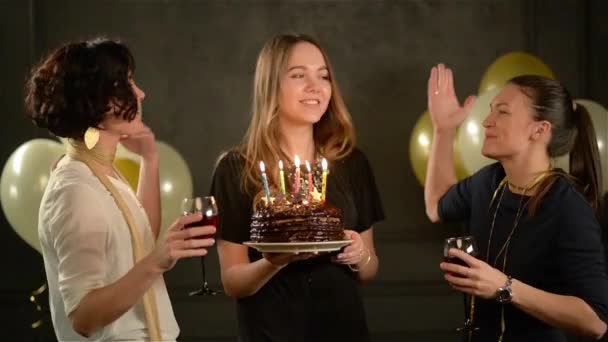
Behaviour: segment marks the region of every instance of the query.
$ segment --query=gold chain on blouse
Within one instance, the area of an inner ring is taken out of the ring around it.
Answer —
[[[502,180],[493,194],[490,204],[490,209],[499,192],[500,194],[492,219],[486,253],[486,262],[489,262],[489,255],[497,214],[500,207],[507,184],[523,192],[519,204],[515,219],[511,230],[506,240],[497,254],[492,265],[490,266],[496,266],[499,256],[504,253],[501,271],[505,274],[507,261],[507,257],[511,240],[518,225],[525,208],[531,199],[529,197],[524,203],[524,199],[528,191],[534,188],[552,174],[554,173],[552,168],[538,176],[533,180],[532,184],[526,187],[522,187],[516,186],[508,182],[506,175]],[[506,328],[506,324],[503,305],[501,308],[501,333],[497,342],[502,342]],[[475,305],[475,296],[472,296],[470,306],[470,321],[472,325],[474,321]],[[469,331],[468,341],[472,341],[472,335],[473,331]]]

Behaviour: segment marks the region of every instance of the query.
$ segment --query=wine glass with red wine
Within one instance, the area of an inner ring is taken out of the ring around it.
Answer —
[[[186,225],[185,228],[189,228],[199,226],[211,225],[217,228],[218,226],[218,211],[214,196],[207,196],[205,197],[201,197],[185,198],[182,203],[182,211],[183,215],[188,215],[196,213],[202,213],[202,219],[203,220]],[[205,259],[204,255],[201,259],[202,281],[202,285],[200,289],[190,292],[188,296],[198,296],[215,295],[221,292],[221,291],[211,289],[208,285],[206,278],[205,263]],[[200,238],[209,238],[213,236],[204,236]]]
[[[443,253],[445,263],[446,262],[457,264],[462,266],[469,267],[464,261],[459,258],[450,256],[448,253],[449,249],[453,248],[461,250],[474,257],[478,257],[478,251],[474,236],[462,236],[460,237],[454,237],[445,239]],[[474,318],[472,314],[475,299],[473,295],[470,296],[470,301],[467,299],[468,295],[463,293],[465,319],[464,326],[456,330],[462,332],[470,336],[471,336],[473,332],[478,330],[479,328],[474,325]]]

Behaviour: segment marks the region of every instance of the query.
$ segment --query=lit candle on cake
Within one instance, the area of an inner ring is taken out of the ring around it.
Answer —
[[[265,192],[267,201],[267,205],[270,205],[271,201],[270,200],[270,192],[267,177],[265,170],[265,166],[263,161],[260,161],[260,169],[262,174],[262,178]]]
[[[313,187],[314,187],[312,174],[311,169],[311,167],[308,161],[306,160],[305,162],[308,173],[307,175],[308,177],[308,196],[310,201],[312,201],[312,197]]]
[[[299,193],[300,189],[300,159],[298,155],[295,155],[294,161],[295,165],[295,175],[294,194],[295,194]]]
[[[326,198],[326,194],[327,174],[327,167],[328,169],[327,160],[324,158],[323,157],[322,164],[322,186],[321,201],[324,202],[325,202]]]
[[[280,176],[280,180],[281,190],[284,195],[286,192],[284,175],[283,164],[282,160],[279,161]]]

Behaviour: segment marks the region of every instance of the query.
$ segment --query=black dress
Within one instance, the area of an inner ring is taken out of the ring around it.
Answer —
[[[240,341],[369,341],[365,313],[356,278],[348,267],[330,262],[330,257],[326,255],[290,264],[283,268],[254,295],[236,301]],[[350,155],[331,164],[327,182],[327,202],[342,210],[343,219],[347,229],[363,232],[385,217],[370,165],[362,152],[356,149]],[[235,243],[241,243],[249,240],[250,225],[253,197],[241,191],[241,180],[244,161],[238,153],[230,152],[219,161],[214,174],[211,193],[216,199],[219,210],[218,238]],[[249,258],[253,262],[263,257],[256,251],[249,248]]]
[[[608,284],[600,226],[592,209],[585,198],[573,187],[565,177],[559,177],[542,201],[534,216],[529,218],[525,206],[508,248],[504,273],[529,285],[551,293],[576,296],[587,302],[605,323],[608,317]],[[479,257],[495,268],[502,270],[504,253],[496,257],[513,228],[518,209],[530,198],[510,192],[507,185],[504,189],[504,194],[496,216],[493,236],[488,247],[491,223],[501,194],[497,194],[490,207],[491,199],[500,182],[506,176],[501,164],[497,163],[488,166],[452,187],[440,201],[438,211],[441,221],[467,222],[470,232],[478,243]],[[506,328],[504,341],[566,341],[565,333],[527,314],[511,305],[504,305]],[[501,305],[494,300],[476,299],[475,320],[480,329],[475,335],[474,341],[497,341],[500,334],[500,319]],[[485,259],[489,248],[489,257]]]

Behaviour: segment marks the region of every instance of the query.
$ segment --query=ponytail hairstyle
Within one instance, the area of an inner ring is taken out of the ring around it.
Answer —
[[[597,215],[602,207],[602,197],[600,193],[602,188],[601,167],[596,136],[590,115],[585,107],[575,102],[566,88],[555,80],[535,75],[523,75],[511,79],[509,83],[518,86],[521,90],[531,101],[535,120],[550,122],[552,135],[546,150],[550,158],[555,158],[570,153],[569,158],[570,175],[566,174],[562,171],[545,178],[539,185],[538,190],[530,200],[529,215],[533,215],[544,196],[559,177],[565,175],[585,196]]]

